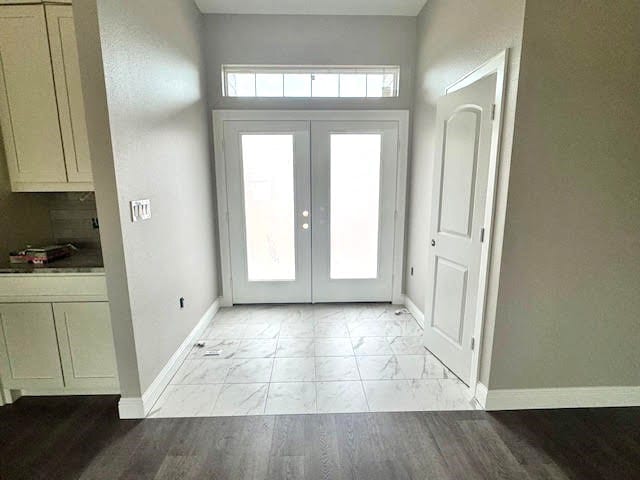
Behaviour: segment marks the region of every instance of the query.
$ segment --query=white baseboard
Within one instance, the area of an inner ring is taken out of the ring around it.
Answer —
[[[20,391],[22,396],[58,396],[81,395],[79,396],[88,395],[116,395],[120,394],[120,387],[93,387],[91,388],[72,388],[42,389],[34,390],[24,389]]]
[[[625,386],[621,387],[587,387],[565,388],[498,390],[488,390],[485,402],[485,409],[490,411],[501,410],[566,408],[624,407],[631,406],[640,406],[640,387]]]
[[[9,405],[13,403],[17,400],[22,396],[22,392],[20,390],[8,389],[2,389],[0,392],[0,406]]]
[[[143,405],[142,398],[138,397],[133,397],[131,398],[120,398],[118,405],[118,410],[120,419],[136,419],[145,417],[145,413]]]
[[[403,303],[414,317],[421,327],[424,328],[425,320],[424,314],[406,294],[403,297]]]
[[[119,402],[119,415],[121,419],[130,418],[143,418],[147,415],[174,375],[190,351],[193,345],[200,337],[202,333],[219,310],[221,302],[217,299],[207,310],[190,333],[174,353],[151,384],[140,397],[121,398]]]
[[[475,398],[476,400],[483,409],[485,409],[487,400],[488,391],[487,387],[483,384],[477,381],[475,393]]]
[[[220,308],[225,307],[231,307],[233,306],[233,302],[230,296],[226,295],[228,296],[223,295],[218,298]]]

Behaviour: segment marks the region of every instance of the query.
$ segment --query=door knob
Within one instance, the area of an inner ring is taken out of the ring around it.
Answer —
[[[432,239],[431,242],[431,246],[435,247],[436,243],[434,239]]]

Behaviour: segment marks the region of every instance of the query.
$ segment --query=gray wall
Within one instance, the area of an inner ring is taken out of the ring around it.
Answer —
[[[86,117],[98,213],[101,224],[101,238],[116,356],[122,397],[139,397],[141,393],[140,382],[132,320],[128,282],[124,258],[120,212],[120,204],[116,182],[116,168],[109,129],[109,120],[97,8],[96,0],[88,0],[81,2],[74,2],[73,6]]]
[[[444,94],[445,88],[505,49],[511,49],[503,127],[501,166],[496,204],[495,231],[492,253],[492,274],[489,284],[489,298],[496,296],[497,278],[500,262],[501,236],[506,200],[508,172],[513,131],[524,8],[524,0],[429,0],[418,17],[418,29],[414,118],[413,131],[413,153],[409,172],[410,183],[408,225],[407,271],[405,291],[420,309],[425,309],[427,255],[428,249],[435,133],[436,101]],[[487,318],[492,318],[495,302],[487,302]],[[486,379],[487,365],[483,365],[481,378]],[[486,331],[490,334],[493,327],[492,322],[487,322]],[[490,356],[488,350],[482,358],[488,362]],[[415,274],[409,274],[412,266]]]
[[[401,65],[400,98],[368,99],[365,108],[376,109],[408,109],[412,106],[413,92],[416,21],[415,17],[258,15],[205,15],[206,43],[209,89],[209,106],[219,109],[228,108],[272,108],[363,109],[362,99],[252,99],[226,98],[222,97],[221,64],[277,64],[300,65],[310,64],[327,65],[353,64],[374,65]]]
[[[640,385],[640,91],[637,84],[640,77],[640,3],[636,0],[618,0],[614,2],[555,1],[527,1],[516,123],[490,385],[490,389],[620,385]]]
[[[83,78],[89,122],[99,212],[103,221],[103,244],[112,313],[116,315],[114,330],[121,377],[126,374],[127,396],[136,396],[135,380],[138,376],[138,390],[144,391],[218,296],[215,197],[210,150],[210,126],[206,98],[205,66],[202,51],[202,17],[191,0],[139,0],[133,1],[97,0],[97,12],[92,12],[90,2],[75,2]],[[128,201],[141,198],[151,199],[153,216],[151,220],[134,224],[130,220]],[[100,43],[91,45],[97,34],[90,29],[97,13]],[[181,311],[177,303],[180,296],[186,297],[186,307]],[[104,82],[101,88],[99,70],[104,66]],[[96,47],[101,47],[102,63],[96,57]]]

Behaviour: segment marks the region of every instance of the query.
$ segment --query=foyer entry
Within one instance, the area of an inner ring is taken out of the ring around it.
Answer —
[[[394,279],[399,285],[401,277],[402,241],[398,242],[398,229],[403,231],[404,203],[398,205],[398,197],[404,198],[406,166],[401,165],[400,136],[407,112],[217,112],[216,124],[217,160],[217,174],[223,176],[226,195],[221,197],[221,237],[223,262],[224,277],[229,276],[230,304],[394,301]],[[403,218],[397,215],[400,206]]]

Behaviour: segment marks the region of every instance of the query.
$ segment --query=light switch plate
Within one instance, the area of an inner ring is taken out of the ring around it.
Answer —
[[[151,207],[149,199],[145,199],[141,200],[130,201],[132,223],[142,220],[146,220],[151,218]]]

